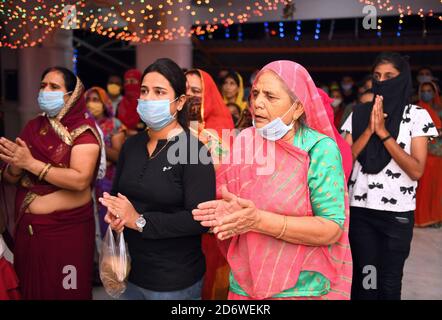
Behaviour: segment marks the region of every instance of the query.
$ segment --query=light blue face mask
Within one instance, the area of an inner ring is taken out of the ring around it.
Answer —
[[[173,115],[170,114],[170,104],[178,99],[178,97],[172,101],[168,100],[146,100],[138,99],[137,111],[141,119],[147,126],[149,128],[156,131],[160,130],[165,127],[173,121],[175,117],[176,113]]]
[[[424,102],[428,103],[432,101],[434,97],[433,92],[425,91],[427,92],[422,92],[421,94],[421,98]]]
[[[40,91],[38,97],[38,103],[42,111],[46,113],[49,117],[53,117],[57,115],[63,107],[65,103],[64,100],[64,95],[66,94],[61,91]],[[69,95],[70,92],[65,93]]]
[[[264,138],[271,141],[275,141],[281,139],[289,131],[293,128],[294,120],[287,126],[282,120],[293,107],[295,102],[290,108],[284,115],[273,120],[264,126],[260,128],[256,128],[255,121],[253,118],[253,125],[256,129],[259,134]]]

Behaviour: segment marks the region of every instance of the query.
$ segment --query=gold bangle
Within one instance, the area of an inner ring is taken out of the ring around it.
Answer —
[[[43,174],[42,179],[43,181],[47,175],[49,171],[52,167],[52,166],[53,165],[49,164],[45,173]]]
[[[47,163],[40,173],[38,179],[40,181],[42,181],[45,177],[52,166],[50,163]]]
[[[287,216],[284,215],[284,223],[281,233],[275,238],[277,239],[281,239],[284,235],[286,231],[287,225]]]

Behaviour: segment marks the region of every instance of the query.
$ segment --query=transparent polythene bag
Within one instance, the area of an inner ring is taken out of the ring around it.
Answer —
[[[102,242],[101,252],[99,264],[100,277],[106,292],[113,298],[119,298],[122,293],[126,290],[126,282],[130,269],[130,260],[123,233],[116,233],[116,237],[110,227],[108,227],[106,234]]]

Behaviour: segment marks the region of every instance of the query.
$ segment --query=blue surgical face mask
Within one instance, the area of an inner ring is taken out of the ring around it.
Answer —
[[[427,91],[429,92],[421,92],[421,97],[422,101],[427,102],[427,103],[432,101],[434,97],[433,92]]]
[[[46,113],[49,117],[53,117],[57,115],[63,107],[65,102],[64,101],[64,95],[66,94],[61,91],[40,91],[38,97],[38,103],[42,111]],[[71,92],[65,93],[67,94]]]
[[[172,101],[166,100],[146,100],[138,99],[137,111],[141,119],[147,126],[149,128],[156,131],[160,130],[165,127],[173,121],[175,117],[176,113],[173,115],[170,114],[170,104],[178,99],[178,97]]]
[[[287,125],[282,121],[282,120],[293,107],[294,105],[293,103],[289,110],[281,117],[279,117],[273,120],[264,126],[260,128],[256,128],[255,121],[253,118],[253,125],[257,130],[258,133],[264,138],[271,141],[275,141],[280,139],[289,131],[293,128],[293,124],[294,122],[293,120],[291,124]]]

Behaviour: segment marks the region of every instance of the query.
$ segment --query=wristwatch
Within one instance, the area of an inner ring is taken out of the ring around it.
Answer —
[[[139,219],[138,217],[135,223],[137,228],[139,232],[143,232],[143,228],[145,227],[146,223],[146,221],[144,217],[142,216],[144,215],[140,215]]]

